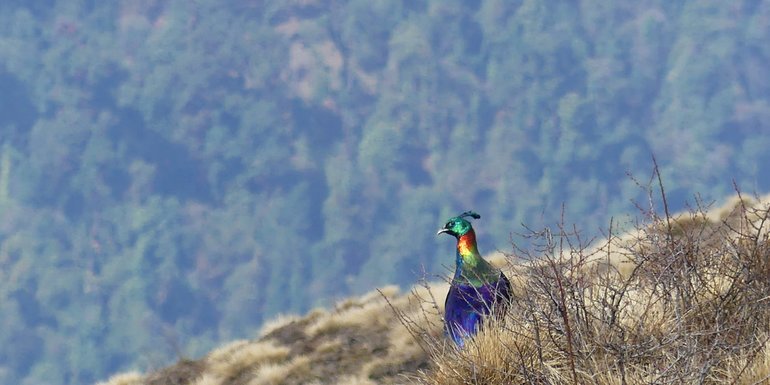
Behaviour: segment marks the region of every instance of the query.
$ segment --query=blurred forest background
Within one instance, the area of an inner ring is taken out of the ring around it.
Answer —
[[[149,369],[171,363],[178,355],[198,356],[226,340],[253,337],[263,321],[280,313],[298,313],[389,282],[409,286],[423,275],[445,274],[454,262],[453,242],[435,237],[435,230],[450,216],[471,208],[483,215],[478,224],[482,252],[510,251],[510,233],[555,223],[562,216],[590,236],[600,235],[612,219],[635,214],[633,200],[644,200],[644,193],[626,173],[648,181],[656,155],[672,206],[679,210],[698,193],[706,202],[731,195],[733,179],[746,193],[770,191],[770,175],[760,170],[770,161],[770,1],[705,1],[305,0],[286,1],[142,0],[101,2],[90,0],[3,0],[0,7],[0,384],[89,383],[126,369]]]

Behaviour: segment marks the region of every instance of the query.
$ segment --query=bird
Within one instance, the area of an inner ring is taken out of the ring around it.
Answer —
[[[472,211],[468,211],[449,219],[443,228],[439,229],[436,235],[447,234],[454,236],[457,240],[456,249],[456,267],[445,302],[444,327],[445,334],[449,336],[458,347],[463,347],[467,338],[475,335],[483,323],[485,318],[491,314],[497,317],[502,317],[506,312],[511,298],[512,288],[509,280],[502,271],[485,260],[480,254],[477,247],[476,234],[470,222],[466,218],[480,219],[480,215]]]

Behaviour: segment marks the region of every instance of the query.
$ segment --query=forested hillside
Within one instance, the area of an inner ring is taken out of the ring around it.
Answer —
[[[749,1],[574,1],[305,0],[283,1],[8,1],[0,2],[0,340],[0,384],[89,383],[121,370],[158,368],[180,356],[197,357],[223,341],[252,337],[265,319],[280,313],[302,312],[389,283],[411,285],[423,275],[445,274],[453,262],[452,244],[433,236],[443,220],[469,208],[482,214],[478,227],[482,252],[510,249],[510,233],[557,222],[562,216],[592,237],[614,217],[632,212],[652,171],[651,155],[656,156],[672,208],[680,208],[697,193],[705,202],[731,194],[733,180],[746,192],[770,190],[770,176],[761,169],[770,159],[770,3]]]

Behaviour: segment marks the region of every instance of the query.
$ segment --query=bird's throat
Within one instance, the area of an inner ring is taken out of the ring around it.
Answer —
[[[479,286],[484,283],[495,279],[499,276],[499,271],[482,258],[478,250],[474,231],[471,230],[457,239],[457,258],[455,275],[453,281],[456,283],[464,283]]]
[[[458,238],[457,243],[457,267],[461,269],[472,269],[477,266],[481,258],[477,246],[475,232],[471,229],[470,231]]]
[[[477,247],[475,232],[471,230],[458,238],[457,245],[457,252],[465,259],[468,257],[479,255]]]

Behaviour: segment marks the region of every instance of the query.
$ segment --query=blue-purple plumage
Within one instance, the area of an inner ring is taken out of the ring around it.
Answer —
[[[511,297],[511,289],[510,282],[504,274],[500,273],[498,281],[484,284],[478,287],[468,284],[451,284],[445,303],[445,331],[457,345],[462,346],[464,338],[475,334],[482,323],[484,318],[492,313],[499,316],[504,315]]]
[[[500,270],[482,258],[477,247],[475,232],[470,223],[464,218],[469,217],[476,219],[481,217],[476,213],[469,211],[455,217],[451,218],[437,234],[448,234],[453,236],[457,239],[456,268],[445,303],[445,331],[458,346],[463,346],[465,337],[474,335],[482,325],[485,317],[492,315],[500,317],[504,315],[510,302],[512,290],[509,280]]]

